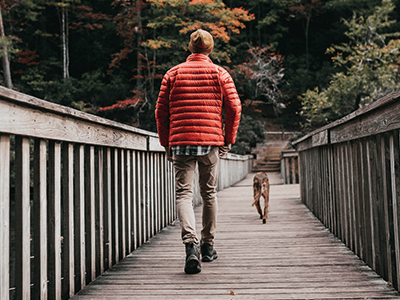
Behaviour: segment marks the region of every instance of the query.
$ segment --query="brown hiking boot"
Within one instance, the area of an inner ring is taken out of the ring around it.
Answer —
[[[201,247],[202,259],[203,262],[210,262],[218,258],[216,250],[213,247],[213,245],[206,243],[201,243]]]
[[[195,274],[201,272],[200,253],[200,248],[198,244],[192,242],[190,243],[185,244],[186,250],[186,258],[185,267],[184,269],[186,274]]]

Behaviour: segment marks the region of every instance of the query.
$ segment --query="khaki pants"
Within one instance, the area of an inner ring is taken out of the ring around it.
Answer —
[[[199,243],[195,228],[195,216],[192,202],[196,163],[198,163],[200,192],[203,201],[202,224],[201,238],[203,242],[213,245],[216,229],[217,213],[218,209],[217,198],[218,169],[219,161],[219,151],[218,147],[214,147],[212,151],[207,155],[201,156],[173,155],[176,179],[176,204],[178,216],[181,224],[182,235],[182,239],[184,243],[194,242]]]

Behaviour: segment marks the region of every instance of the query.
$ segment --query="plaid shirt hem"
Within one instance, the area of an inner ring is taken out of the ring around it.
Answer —
[[[180,146],[171,146],[171,150],[173,154],[180,155],[200,156],[206,155],[211,152],[211,150],[216,146],[212,145],[182,145]]]

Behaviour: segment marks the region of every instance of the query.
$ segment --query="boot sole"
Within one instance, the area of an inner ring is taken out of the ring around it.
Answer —
[[[211,262],[219,257],[216,255],[212,255],[214,256],[203,256],[202,258],[202,262]]]
[[[196,274],[200,272],[201,272],[201,267],[200,262],[196,256],[195,255],[191,255],[186,261],[185,266],[185,273],[190,274]]]

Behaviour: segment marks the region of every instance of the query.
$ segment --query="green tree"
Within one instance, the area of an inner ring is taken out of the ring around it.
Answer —
[[[332,75],[329,86],[321,91],[317,88],[309,90],[300,97],[303,107],[301,113],[305,120],[304,126],[312,128],[326,124],[376,100],[395,89],[400,88],[399,73],[400,63],[399,58],[400,50],[400,40],[389,39],[400,34],[396,32],[384,32],[396,22],[389,18],[395,7],[390,0],[382,0],[382,6],[376,6],[373,14],[365,18],[355,14],[351,20],[344,22],[348,28],[346,35],[350,42],[328,48],[327,53],[333,54],[332,60],[341,71]]]
[[[256,144],[264,141],[265,137],[264,131],[264,127],[262,122],[253,118],[249,115],[243,113],[240,123],[235,144],[232,147],[231,152],[233,153],[245,155],[251,153],[251,149],[256,147]]]

